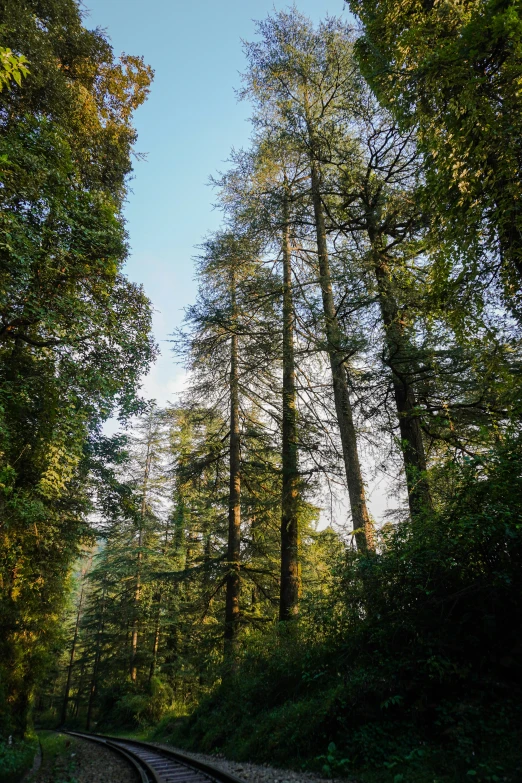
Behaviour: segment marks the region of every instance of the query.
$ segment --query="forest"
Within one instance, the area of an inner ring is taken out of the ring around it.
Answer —
[[[0,781],[18,781],[34,751],[36,731],[60,727],[161,738],[179,747],[370,783],[522,781],[522,432],[522,11],[518,0],[349,0],[347,13],[314,24],[294,5],[257,21],[255,39],[244,43],[244,70],[235,87],[250,111],[250,146],[232,150],[223,171],[209,172],[222,224],[194,249],[198,291],[168,349],[187,375],[184,390],[165,408],[142,395],[141,385],[157,354],[150,299],[124,272],[129,250],[124,213],[137,137],[133,113],[146,100],[154,74],[140,56],[115,55],[106,32],[88,29],[77,0],[0,0]],[[377,523],[369,508],[369,486],[378,482],[389,495],[388,510]]]

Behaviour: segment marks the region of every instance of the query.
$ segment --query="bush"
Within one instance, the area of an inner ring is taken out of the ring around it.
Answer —
[[[159,722],[167,712],[172,705],[174,698],[174,693],[171,686],[157,678],[152,678],[149,686],[150,690],[145,716],[145,718],[148,724],[155,724]]]
[[[37,748],[37,743],[35,739],[31,739],[24,741],[16,741],[11,744],[8,741],[0,740],[0,783],[15,783],[20,780],[22,776],[27,770],[31,768]]]
[[[102,718],[99,724],[105,727],[114,727],[128,729],[134,729],[149,726],[159,722],[170,708],[174,697],[171,687],[157,678],[152,678],[145,688],[126,682],[116,684],[103,692],[100,707],[100,714]]]
[[[522,779],[522,757],[517,735],[522,727],[521,694],[522,648],[522,458],[519,442],[506,442],[488,457],[445,467],[437,482],[448,489],[436,512],[382,531],[378,553],[364,558],[349,550],[337,577],[327,613],[330,625],[325,629],[323,605],[321,624],[315,622],[313,606],[293,632],[252,637],[236,671],[225,672],[221,686],[188,719],[171,727],[171,740],[190,748],[223,751],[230,757],[330,769],[332,773],[373,770],[379,780],[402,781],[427,779],[492,781]]]

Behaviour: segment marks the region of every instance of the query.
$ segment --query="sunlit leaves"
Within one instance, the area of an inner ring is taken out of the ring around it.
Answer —
[[[29,70],[27,60],[24,55],[16,55],[8,48],[0,46],[0,92],[4,87],[8,87],[13,80],[20,88],[22,82],[22,78],[29,74]]]

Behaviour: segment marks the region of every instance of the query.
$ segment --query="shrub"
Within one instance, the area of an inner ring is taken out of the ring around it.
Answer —
[[[16,741],[9,745],[9,741],[0,740],[0,783],[15,783],[20,780],[25,771],[31,767],[37,748],[37,742],[33,739],[22,741]]]
[[[419,780],[423,769],[446,780],[472,779],[486,783],[499,779],[518,780],[522,758],[516,735],[522,726],[521,696],[522,622],[522,451],[517,441],[506,441],[494,452],[461,465],[447,464],[437,481],[448,490],[432,514],[382,530],[378,553],[365,558],[349,550],[330,594],[326,627],[324,605],[320,607],[323,620],[319,634],[312,606],[291,633],[281,632],[251,638],[236,670],[224,672],[222,685],[187,719],[170,727],[171,737],[176,743],[206,750],[222,750],[231,757],[331,769],[335,773],[374,768],[387,780]]]

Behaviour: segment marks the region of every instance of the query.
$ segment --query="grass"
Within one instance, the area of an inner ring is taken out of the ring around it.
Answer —
[[[54,783],[77,783],[75,775],[76,767],[75,759],[71,755],[74,744],[74,739],[64,734],[58,732],[48,731],[39,731],[38,736],[42,750],[42,772]],[[30,779],[27,783],[33,783]]]

